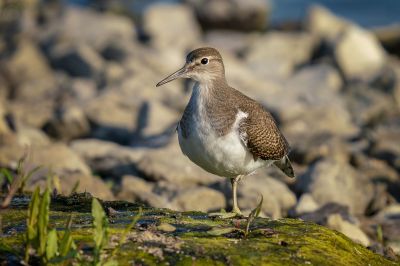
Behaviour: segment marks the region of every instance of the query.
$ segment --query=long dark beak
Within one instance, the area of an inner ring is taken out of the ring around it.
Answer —
[[[185,74],[186,74],[187,70],[186,64],[185,66],[180,69],[167,77],[156,84],[156,87],[158,87],[169,82],[181,77]]]

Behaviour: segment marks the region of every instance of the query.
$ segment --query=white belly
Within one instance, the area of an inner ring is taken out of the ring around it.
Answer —
[[[239,175],[246,175],[252,173],[257,169],[264,166],[270,165],[273,161],[265,161],[260,159],[254,160],[254,158],[240,138],[237,126],[244,113],[238,115],[237,120],[234,124],[231,132],[224,136],[220,137],[215,134],[207,120],[202,118],[201,112],[192,114],[190,134],[185,139],[182,135],[180,125],[178,128],[178,135],[179,143],[183,153],[192,161],[207,171],[216,175],[232,178]]]

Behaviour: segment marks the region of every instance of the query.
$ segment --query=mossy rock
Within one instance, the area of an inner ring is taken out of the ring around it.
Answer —
[[[142,215],[136,226],[127,236],[127,240],[114,258],[122,265],[293,265],[400,265],[399,263],[385,258],[352,241],[341,233],[337,232],[316,224],[295,219],[286,219],[272,220],[265,218],[256,218],[251,225],[249,234],[245,237],[242,230],[235,230],[245,228],[246,219],[211,219],[203,212],[177,212],[166,209],[157,209],[126,202],[101,202],[108,215],[110,239],[109,247],[104,254],[105,258],[110,254],[124,229],[132,220],[141,207]],[[75,241],[85,254],[90,255],[93,246],[92,235],[91,196],[87,194],[77,194],[70,197],[58,196],[52,199],[50,217],[50,223],[52,227],[62,231],[69,216],[73,216],[72,232]],[[0,261],[18,261],[24,251],[23,238],[26,227],[26,210],[29,199],[27,196],[16,196],[10,208],[2,211],[2,236],[0,240]]]

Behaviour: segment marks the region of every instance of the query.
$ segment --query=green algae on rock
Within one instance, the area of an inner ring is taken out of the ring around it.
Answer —
[[[240,231],[227,230],[220,235],[209,233],[216,229],[245,228],[247,219],[236,219],[226,220],[209,218],[204,212],[176,212],[171,210],[146,207],[138,204],[118,201],[110,202],[103,201],[102,205],[106,211],[109,225],[110,240],[105,250],[105,257],[110,256],[124,230],[142,208],[142,214],[135,227],[126,235],[126,241],[119,249],[115,257],[120,265],[130,265],[134,264],[149,265],[297,265],[303,264],[320,265],[399,265],[399,262],[390,261],[360,245],[353,242],[341,233],[337,232],[316,224],[295,219],[286,219],[272,220],[265,218],[256,218],[251,225],[249,235],[245,238]],[[73,222],[71,228],[71,234],[84,256],[92,256],[94,244],[92,240],[92,215],[90,211],[92,199],[90,195],[84,193],[73,195],[69,197],[57,196],[52,198],[49,223],[50,227],[62,231],[69,216],[73,215]],[[26,229],[27,203],[26,196],[16,196],[13,201],[10,208],[2,211],[2,236],[0,240],[0,261],[17,262],[24,253],[23,235]]]

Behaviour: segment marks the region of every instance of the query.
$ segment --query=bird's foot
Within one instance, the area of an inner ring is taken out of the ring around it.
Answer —
[[[217,217],[223,219],[237,218],[241,218],[244,217],[240,210],[234,210],[231,212],[225,212],[225,211],[209,213],[208,216],[213,217]]]

